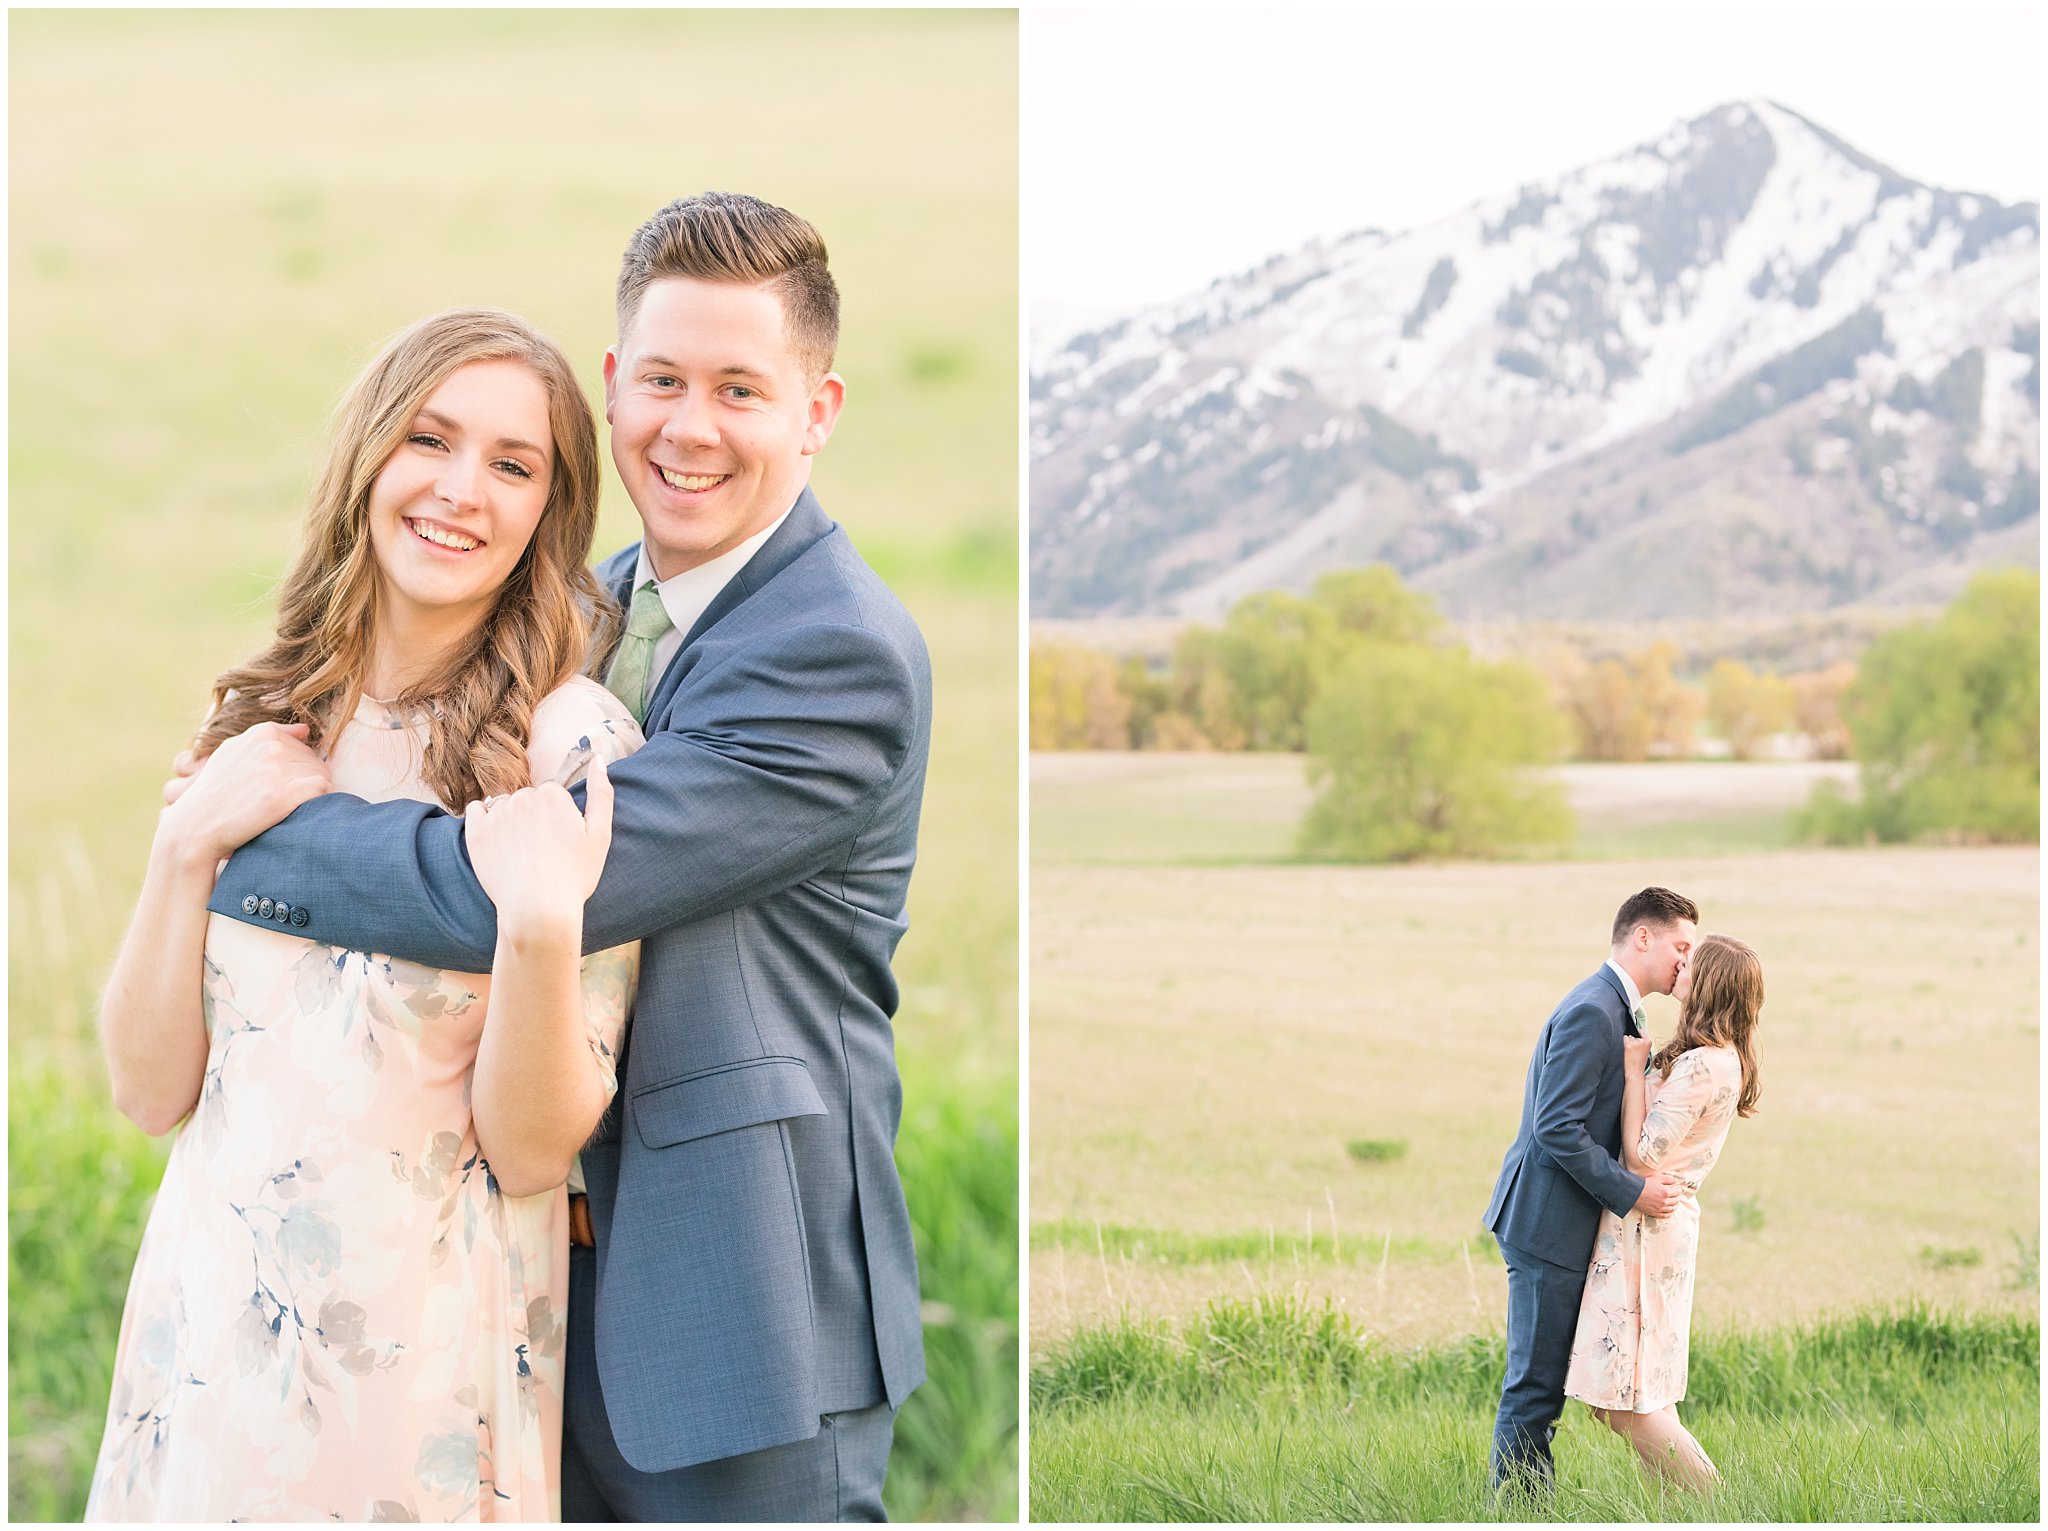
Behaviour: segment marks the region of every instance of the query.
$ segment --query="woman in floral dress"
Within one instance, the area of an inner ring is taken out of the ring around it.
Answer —
[[[1565,1393],[1590,1405],[1595,1416],[1633,1443],[1648,1470],[1690,1487],[1705,1488],[1720,1480],[1715,1465],[1678,1419],[1676,1406],[1686,1391],[1689,1331],[1700,1221],[1696,1190],[1716,1160],[1734,1117],[1752,1115],[1761,1087],[1753,1038],[1764,999],[1761,963],[1753,949],[1724,935],[1707,935],[1695,946],[1672,991],[1682,1010],[1675,1036],[1652,1060],[1648,1038],[1626,1038],[1622,1138],[1626,1166],[1640,1175],[1657,1169],[1679,1178],[1689,1190],[1669,1217],[1601,1215],[1569,1364]]]
[[[191,1118],[173,1147],[128,1292],[89,1520],[557,1520],[568,1225],[563,1179],[615,1088],[613,1061],[635,976],[635,947],[581,957],[581,910],[610,846],[610,788],[603,766],[640,742],[630,714],[580,670],[607,602],[586,569],[599,488],[594,420],[573,372],[554,344],[507,313],[462,309],[424,320],[390,341],[343,402],[270,647],[221,678],[194,751],[207,762],[161,817],[138,908],[102,1002],[104,1046],[117,1105],[151,1133]],[[498,911],[499,942],[491,974],[447,973],[305,939],[311,911],[263,899],[266,926],[212,916],[204,908],[222,857],[325,790],[466,807],[468,855]],[[589,758],[587,819],[560,784]]]

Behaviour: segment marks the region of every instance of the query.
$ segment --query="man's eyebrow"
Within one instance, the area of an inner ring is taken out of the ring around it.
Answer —
[[[500,437],[495,445],[502,449],[521,449],[535,453],[544,459],[548,456],[547,448],[517,437]],[[459,433],[459,423],[430,409],[423,408],[418,413],[418,418],[436,425],[446,432],[453,434]]]
[[[761,369],[739,363],[731,363],[715,370],[715,375],[722,377],[742,377],[764,382],[769,380],[770,375]],[[680,372],[685,370],[681,364],[669,358],[656,354],[648,354],[641,358],[641,369],[656,368],[671,372]]]

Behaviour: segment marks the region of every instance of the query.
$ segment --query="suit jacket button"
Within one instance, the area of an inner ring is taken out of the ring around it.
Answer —
[[[267,919],[271,918],[275,907],[272,899],[266,897],[259,900],[257,911],[260,918]]]
[[[307,925],[310,917],[307,909],[303,906],[293,906],[290,912],[290,922],[297,927],[303,927]]]
[[[245,914],[257,914],[259,907],[259,900],[255,894],[245,896],[242,902],[242,909]]]
[[[291,905],[280,901],[275,907],[275,919],[281,924],[289,922],[291,914]]]

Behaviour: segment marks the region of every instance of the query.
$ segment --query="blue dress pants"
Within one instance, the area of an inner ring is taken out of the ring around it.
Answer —
[[[1564,1387],[1587,1271],[1558,1266],[1500,1241],[1508,1276],[1507,1365],[1491,1450],[1490,1479],[1496,1487],[1513,1480],[1527,1487],[1547,1487],[1553,1482],[1554,1468],[1550,1447],[1565,1400]]]

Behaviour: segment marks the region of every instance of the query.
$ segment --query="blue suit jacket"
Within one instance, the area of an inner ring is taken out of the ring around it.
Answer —
[[[902,1401],[924,1376],[917,1275],[908,1216],[892,1153],[902,1103],[890,1023],[899,995],[888,963],[901,936],[930,737],[931,687],[927,652],[913,621],[806,490],[784,522],[708,608],[654,687],[642,749],[611,769],[616,823],[609,861],[584,914],[587,951],[642,941],[639,987],[620,1071],[620,1097],[582,1157],[597,1238],[596,1354],[607,1412],[622,1456],[641,1471],[662,1471],[815,1436],[822,1414]],[[238,919],[252,894],[307,911],[306,938],[458,970],[490,968],[496,918],[466,859],[461,819],[413,802],[372,804],[337,793],[310,802],[231,859],[209,907]],[[638,547],[610,558],[598,572],[623,598]]]
[[[1541,1029],[1530,1064],[1519,1131],[1506,1156],[1483,1223],[1504,1242],[1555,1265],[1582,1272],[1588,1268],[1602,1207],[1625,1216],[1640,1195],[1645,1180],[1619,1164],[1624,1037],[1638,1034],[1620,979],[1605,964],[1566,996]]]

